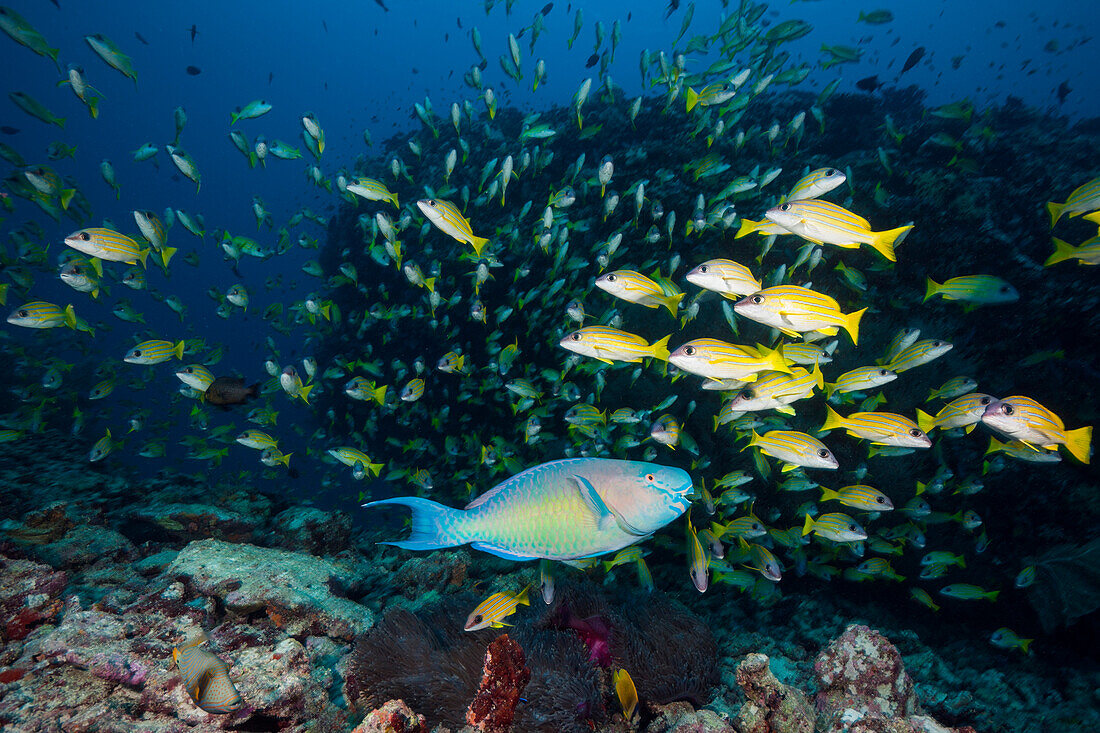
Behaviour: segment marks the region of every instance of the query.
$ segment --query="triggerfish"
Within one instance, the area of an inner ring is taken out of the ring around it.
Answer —
[[[178,667],[183,685],[196,704],[208,713],[229,713],[241,706],[242,700],[229,677],[228,668],[224,661],[211,652],[201,647],[207,640],[205,634],[201,634],[172,650],[173,660]]]
[[[381,543],[411,550],[431,550],[470,544],[473,548],[507,559],[522,561],[535,559],[574,560],[603,555],[641,541],[682,515],[690,504],[691,478],[684,470],[646,462],[591,458],[576,458],[548,462],[529,468],[482,494],[463,509],[456,509],[419,497],[401,497],[367,503],[364,507],[387,505],[408,506],[412,511],[412,535],[406,540]]]

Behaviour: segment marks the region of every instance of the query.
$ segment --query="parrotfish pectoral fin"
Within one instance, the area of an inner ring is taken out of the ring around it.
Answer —
[[[592,511],[596,518],[598,530],[605,530],[609,528],[609,524],[612,520],[617,524],[620,530],[633,536],[642,537],[647,536],[652,533],[640,530],[629,523],[621,513],[605,502],[593,485],[584,477],[573,475],[573,480],[577,484],[581,497]]]
[[[405,506],[412,510],[412,532],[408,540],[379,543],[410,550],[431,550],[463,545],[467,540],[462,538],[459,530],[464,514],[462,510],[456,510],[433,501],[416,497],[397,497],[392,499],[371,502],[363,505],[364,508],[386,505]]]

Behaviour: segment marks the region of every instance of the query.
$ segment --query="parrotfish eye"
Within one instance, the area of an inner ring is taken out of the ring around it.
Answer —
[[[655,481],[655,475],[651,473],[649,473],[645,475],[645,480],[649,483],[651,483]]]
[[[829,456],[829,452],[827,449],[823,448],[818,451],[818,455],[823,458],[825,458]]]
[[[87,232],[81,232],[79,236],[82,241],[89,241],[91,238],[90,234]]]
[[[683,349],[684,354],[688,356],[692,356],[696,354],[696,348],[693,346],[685,346]]]
[[[582,337],[580,333],[574,333],[570,334],[570,338],[574,341],[580,341]]]
[[[751,301],[755,304],[760,304],[764,302],[765,298],[761,295],[753,295]]]

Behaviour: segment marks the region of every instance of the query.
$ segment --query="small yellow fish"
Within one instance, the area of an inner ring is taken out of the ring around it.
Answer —
[[[637,690],[631,677],[627,671],[623,669],[617,669],[613,675],[613,681],[618,699],[619,699],[626,721],[630,722],[633,718],[638,701]]]
[[[514,613],[518,604],[529,605],[528,594],[529,584],[516,594],[511,594],[502,592],[491,595],[471,612],[464,627],[465,631],[476,631],[487,627],[500,628],[508,625],[501,620]]]

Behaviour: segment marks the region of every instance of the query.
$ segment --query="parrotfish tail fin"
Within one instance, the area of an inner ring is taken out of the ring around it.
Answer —
[[[864,308],[845,316],[846,321],[843,327],[850,335],[854,346],[858,344],[858,337],[860,320],[868,308]]]
[[[183,340],[179,340],[173,349],[173,353],[177,360],[182,360],[185,343]]]
[[[918,408],[916,411],[917,418],[917,422],[921,430],[929,435],[934,426],[935,421],[934,417],[923,411]]]
[[[67,210],[70,203],[75,193],[75,189],[62,189],[60,193],[60,202],[64,210]]]
[[[685,93],[686,107],[686,112],[691,112],[698,102],[698,94],[694,90],[689,87]]]
[[[834,411],[830,406],[826,405],[827,415],[824,423],[820,430],[824,431],[828,430],[841,429],[845,427],[844,418]]]
[[[398,194],[393,192],[388,199],[396,208],[400,209],[398,201]]]
[[[905,233],[912,229],[914,225],[910,224],[898,228],[886,231],[874,233],[873,240],[870,246],[892,262],[896,262],[896,255],[894,251],[894,244],[897,239]]]
[[[935,295],[938,291],[940,285],[929,277],[927,280],[926,292],[922,302],[925,302]]]
[[[1088,464],[1090,460],[1090,446],[1092,427],[1088,426],[1066,432],[1066,441],[1065,445],[1072,456],[1082,463]]]
[[[686,293],[678,293],[680,294],[670,295],[663,299],[662,303],[675,318],[679,305],[683,298],[685,297]]]
[[[1051,228],[1053,229],[1057,222],[1061,217],[1066,204],[1060,204],[1053,202],[1047,202],[1047,208],[1051,218]]]
[[[669,360],[670,353],[667,347],[668,342],[671,336],[671,334],[650,345],[653,357],[665,362]]]
[[[97,119],[99,114],[99,103],[101,98],[93,96],[89,96],[87,103],[89,110],[89,112],[93,119]]]
[[[734,238],[738,239],[753,233],[757,231],[764,222],[759,222],[748,219],[743,219],[737,233]]]
[[[480,257],[483,249],[489,243],[489,239],[475,236],[471,236],[472,241],[471,244],[474,249],[476,256]]]
[[[408,540],[384,542],[380,543],[410,550],[424,551],[459,546],[467,541],[458,531],[464,517],[464,510],[451,508],[430,500],[417,497],[399,497],[391,499],[372,502],[362,505],[366,508],[383,505],[392,505],[405,506],[412,510],[412,531]]]
[[[1057,238],[1052,238],[1055,248],[1054,253],[1044,262],[1044,266],[1050,266],[1073,258],[1077,252],[1077,248],[1070,244]]]
[[[814,526],[814,521],[812,517],[807,513],[805,520],[802,530],[802,536],[806,536],[808,534],[813,530]]]
[[[298,393],[301,398],[306,405],[310,404],[309,403],[308,398],[309,394],[312,390],[313,386],[312,384],[309,385],[305,385],[300,388]]]
[[[147,268],[147,259],[150,251],[149,247],[144,249],[139,249],[137,254],[137,258],[140,262],[143,268]]]
[[[820,500],[821,502],[838,499],[840,496],[839,492],[831,490],[827,488],[822,486],[822,495]]]
[[[64,320],[66,325],[70,328],[75,330],[77,323],[76,317],[73,305],[69,303],[64,310]]]

